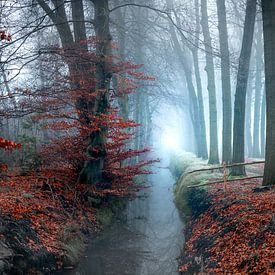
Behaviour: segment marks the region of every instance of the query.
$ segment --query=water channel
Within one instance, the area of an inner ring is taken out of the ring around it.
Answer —
[[[184,225],[173,202],[173,189],[174,181],[168,169],[162,168],[157,173],[150,176],[149,179],[151,187],[142,191],[137,198],[130,202],[125,213],[126,218],[117,221],[107,230],[102,234],[92,240],[90,247],[87,252],[86,256],[75,270],[65,272],[62,274],[75,275],[149,275],[161,274],[159,275],[177,274],[177,258],[180,254],[184,242],[183,229]]]

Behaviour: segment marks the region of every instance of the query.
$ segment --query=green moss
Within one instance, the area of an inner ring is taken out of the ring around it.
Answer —
[[[63,262],[65,266],[75,266],[79,261],[85,250],[85,239],[83,235],[80,231],[78,226],[73,224],[68,224],[65,228],[60,239],[61,246],[64,251]]]
[[[215,178],[220,178],[222,175],[219,173],[201,172],[199,173],[198,173],[183,175],[179,180],[175,188],[175,202],[177,206],[185,215],[190,216],[192,213],[192,208],[189,203],[190,199],[191,198],[194,191],[200,192],[200,190],[204,190],[208,188],[206,187],[198,187],[194,189],[192,188],[188,188],[188,186],[196,185],[205,183],[207,180]]]
[[[170,161],[169,168],[173,176],[177,179],[184,173],[188,170],[190,166],[199,165],[205,165],[205,161],[202,160],[196,157],[193,153],[188,152],[184,152],[182,153],[178,153],[171,156]]]
[[[100,208],[96,211],[95,216],[96,219],[101,225],[106,226],[110,225],[114,216],[114,215],[111,208],[104,207]]]
[[[139,175],[134,178],[134,183],[135,185],[140,186],[144,185],[144,184],[147,180],[147,175]]]
[[[187,173],[192,171],[207,168],[212,166],[206,164],[206,162],[200,159],[195,157],[195,155],[188,153],[183,153],[174,156],[171,162],[170,167],[171,171],[178,179],[174,190],[175,198],[175,202],[177,206],[183,213],[187,217],[200,213],[201,209],[205,209],[208,204],[205,190],[210,187],[204,187],[188,188],[188,186],[197,185],[205,183],[210,179],[219,179],[223,176],[220,172],[214,173],[211,171],[203,171],[195,173],[189,174]]]
[[[114,216],[120,215],[123,210],[124,210],[126,206],[128,201],[127,198],[120,198],[114,197],[110,202],[110,207],[112,212]]]

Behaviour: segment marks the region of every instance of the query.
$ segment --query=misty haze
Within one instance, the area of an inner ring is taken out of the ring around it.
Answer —
[[[0,247],[0,274],[29,275],[51,274],[70,275],[147,275],[198,274],[275,274],[275,63],[275,2],[270,0],[5,0],[0,0]]]

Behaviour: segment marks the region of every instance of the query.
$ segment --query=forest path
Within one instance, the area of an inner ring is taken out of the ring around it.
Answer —
[[[184,225],[180,219],[178,212],[173,202],[173,187],[174,181],[168,169],[161,168],[156,174],[149,176],[151,187],[144,190],[139,194],[140,196],[131,202],[127,208],[124,219],[115,223],[106,231],[91,242],[90,248],[87,252],[87,257],[81,262],[76,270],[64,272],[63,274],[88,275],[122,275],[131,274],[144,275],[161,274],[159,275],[177,274],[177,258],[180,254],[184,242],[183,229]]]

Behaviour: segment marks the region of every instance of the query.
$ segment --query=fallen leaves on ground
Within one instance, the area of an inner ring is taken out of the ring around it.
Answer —
[[[34,250],[39,250],[41,245],[45,247],[50,252],[58,256],[62,256],[63,252],[61,248],[60,240],[63,230],[70,225],[77,225],[79,229],[92,230],[96,229],[96,222],[94,216],[95,209],[90,206],[85,206],[81,200],[75,186],[67,186],[57,181],[51,180],[47,177],[47,173],[38,177],[37,175],[17,176],[0,180],[0,211],[1,215],[8,216],[16,220],[23,219],[30,220],[32,228],[36,231],[41,243],[41,244],[35,243],[32,239],[28,241],[29,247]]]
[[[275,199],[275,195],[274,188],[270,190],[256,190],[261,184],[260,180],[256,179],[248,182],[234,181],[228,188],[228,193],[224,192],[220,184],[216,185],[208,191],[212,196],[212,206],[204,213],[194,220],[190,222],[189,226],[190,230],[181,260],[179,271],[184,274],[275,274]]]

